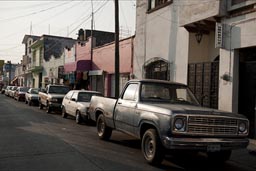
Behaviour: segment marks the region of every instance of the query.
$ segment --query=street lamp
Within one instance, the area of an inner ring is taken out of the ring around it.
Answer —
[[[199,31],[195,34],[196,39],[198,43],[199,45],[202,39],[203,34],[201,33],[203,32]]]

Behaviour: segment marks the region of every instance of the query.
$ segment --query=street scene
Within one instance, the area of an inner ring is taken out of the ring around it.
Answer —
[[[30,106],[22,102],[18,102],[13,99],[1,94],[0,109],[0,135],[1,139],[0,144],[1,151],[0,158],[0,170],[153,170],[157,171],[164,170],[213,170],[248,171],[256,170],[255,161],[256,163],[256,155],[252,153],[247,149],[233,151],[231,158],[224,164],[219,166],[214,163],[208,162],[204,155],[188,155],[166,156],[161,166],[152,166],[147,164],[143,158],[140,148],[140,141],[119,132],[113,132],[111,139],[108,141],[100,141],[97,134],[96,128],[94,123],[76,125],[74,117],[62,118],[60,113],[47,114],[45,110],[38,109],[38,106]]]
[[[222,170],[243,171],[256,170],[256,12],[256,1],[244,0],[115,0],[22,1],[0,1],[0,155],[0,170]]]

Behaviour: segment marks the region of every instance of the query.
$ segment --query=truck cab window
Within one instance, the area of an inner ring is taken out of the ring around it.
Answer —
[[[135,101],[137,96],[136,96],[138,88],[138,84],[131,84],[129,85],[128,85],[123,95],[122,99],[126,100],[130,100]]]

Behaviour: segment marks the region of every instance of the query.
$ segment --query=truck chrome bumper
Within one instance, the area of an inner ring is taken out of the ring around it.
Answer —
[[[206,151],[208,150],[210,146],[219,146],[220,148],[220,150],[230,150],[244,148],[248,147],[249,141],[247,138],[242,139],[226,138],[179,138],[167,137],[163,137],[162,140],[164,147],[168,149],[178,149],[183,150],[181,149],[195,150],[199,150]]]

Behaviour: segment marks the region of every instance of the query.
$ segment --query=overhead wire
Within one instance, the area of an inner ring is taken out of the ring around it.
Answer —
[[[52,9],[57,8],[64,5],[69,3],[75,0],[71,0],[71,1],[66,2],[59,5],[60,4],[44,9],[34,12],[31,12],[31,13],[19,16],[13,17],[8,18],[0,19],[0,23],[1,21],[5,21],[7,20],[8,22],[12,20],[15,20],[21,18],[27,17],[33,15],[39,14],[40,13],[45,12]]]

